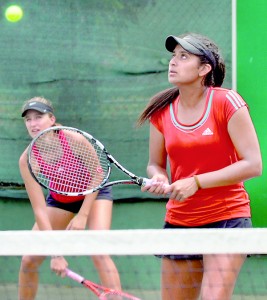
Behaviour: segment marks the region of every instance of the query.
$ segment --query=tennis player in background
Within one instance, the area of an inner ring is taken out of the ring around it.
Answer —
[[[157,194],[163,194],[170,193],[170,198],[166,206],[165,228],[169,229],[178,228],[247,228],[252,227],[249,195],[245,190],[243,182],[254,177],[262,175],[262,160],[257,136],[245,102],[237,92],[222,87],[225,75],[225,65],[218,48],[210,39],[201,35],[192,33],[177,37],[168,36],[165,43],[166,49],[173,54],[169,63],[168,80],[174,86],[155,95],[141,114],[138,122],[139,126],[147,120],[150,120],[150,135],[149,158],[147,169],[148,175],[156,183],[148,187],[143,187],[142,190]],[[162,300],[194,299],[211,300],[230,300],[232,295],[239,272],[247,255],[206,255],[186,256],[178,254],[176,255],[162,255]],[[170,179],[166,170],[168,160],[170,164]]]
[[[112,209],[113,203],[111,187],[105,188],[98,192],[84,196],[71,197],[57,194],[53,192],[49,192],[46,198],[41,187],[30,174],[27,164],[27,148],[22,154],[19,161],[19,167],[31,204],[36,222],[33,227],[33,230],[83,230],[87,227],[92,230],[106,230],[110,229],[112,216]],[[43,130],[56,125],[56,120],[52,103],[47,99],[40,97],[35,97],[25,102],[22,108],[22,116],[29,134],[33,138]],[[19,300],[30,300],[35,299],[38,287],[38,269],[46,257],[28,256],[23,255],[19,275]],[[102,284],[112,289],[121,290],[120,278],[116,267],[111,256],[92,256],[93,263],[98,272]],[[55,256],[51,258],[51,269],[56,273],[64,277],[68,264],[63,256]]]

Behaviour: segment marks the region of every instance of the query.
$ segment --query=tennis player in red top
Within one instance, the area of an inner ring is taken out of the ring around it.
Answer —
[[[32,230],[83,230],[87,227],[93,230],[109,230],[111,225],[113,200],[111,187],[105,188],[98,192],[84,196],[65,196],[50,192],[45,196],[41,187],[34,179],[29,171],[27,163],[27,148],[22,154],[19,161],[20,171],[34,212],[35,222]],[[43,130],[56,125],[56,119],[52,103],[48,100],[42,97],[34,97],[23,104],[22,111],[22,116],[29,134],[33,138]],[[35,299],[37,293],[39,277],[38,272],[39,268],[46,257],[28,256],[23,256],[19,274],[19,300],[31,300]],[[110,256],[104,255],[100,256],[92,256],[93,262],[98,272],[102,285],[117,290],[121,290],[120,278],[116,267]],[[51,269],[59,275],[64,276],[68,264],[63,256],[55,256],[51,258]],[[72,159],[71,164],[63,158],[62,163],[64,167],[72,167],[74,175],[81,174],[81,169],[86,174],[86,168],[73,154],[73,157],[68,153],[67,157]],[[60,143],[64,143],[64,151],[71,151],[66,144],[65,136],[59,135]],[[47,163],[44,161],[38,161],[41,166]],[[75,171],[78,166],[80,172]],[[79,178],[76,179],[78,184]],[[37,156],[39,160],[41,156]]]
[[[217,46],[208,38],[198,34],[191,33],[180,36],[168,36],[165,43],[166,49],[173,54],[169,63],[168,80],[174,87],[160,92],[153,97],[138,119],[138,125],[143,124],[146,120],[150,120],[150,135],[149,158],[147,170],[149,177],[155,181],[154,185],[141,189],[156,194],[163,194],[170,193],[170,198],[166,206],[165,228],[247,228],[252,226],[249,196],[244,187],[243,182],[251,178],[262,175],[262,161],[258,139],[245,102],[237,92],[229,89],[221,88],[225,75],[225,65]],[[162,300],[195,299],[199,297],[203,300],[230,300],[240,270],[246,258],[246,255],[198,255],[194,256],[174,255],[163,255],[162,260]],[[167,160],[170,165],[170,178],[167,172]]]

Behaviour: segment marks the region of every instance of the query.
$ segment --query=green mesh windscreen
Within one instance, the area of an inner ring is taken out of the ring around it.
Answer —
[[[53,102],[58,122],[64,125],[76,127],[89,132],[101,141],[117,160],[132,172],[145,177],[148,157],[148,124],[139,129],[135,129],[135,121],[151,96],[157,92],[168,87],[167,72],[170,55],[165,49],[165,40],[168,35],[178,35],[189,31],[201,33],[210,37],[220,46],[227,65],[227,76],[224,86],[231,87],[231,1],[205,0],[171,0],[165,1],[159,0],[25,0],[19,2],[24,12],[24,16],[19,22],[13,23],[7,21],[4,16],[4,10],[7,6],[6,1],[0,1],[2,11],[0,29],[1,38],[0,99],[0,122],[1,126],[0,139],[1,154],[0,165],[0,180],[2,187],[2,195],[9,196],[17,195],[18,191],[16,184],[22,184],[18,166],[18,159],[30,140],[19,112],[24,101],[35,96],[44,96]],[[149,196],[141,193],[138,187],[115,186],[113,190],[115,199]],[[26,193],[22,191],[19,197],[26,197]],[[117,180],[122,176],[116,173]],[[14,189],[9,188],[10,183]]]

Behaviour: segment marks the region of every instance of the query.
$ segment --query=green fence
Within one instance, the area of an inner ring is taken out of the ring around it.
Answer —
[[[0,0],[2,12],[0,23],[1,44],[0,93],[0,123],[1,127],[0,138],[1,155],[0,164],[0,180],[5,185],[9,183],[22,183],[17,164],[20,155],[29,142],[20,113],[21,104],[27,99],[39,95],[49,98],[54,103],[58,121],[64,125],[78,127],[94,135],[105,144],[107,148],[122,164],[135,173],[144,176],[148,157],[148,125],[140,129],[135,129],[135,122],[139,114],[153,94],[168,87],[167,76],[168,62],[170,55],[165,49],[164,44],[166,37],[171,34],[177,35],[189,31],[200,32],[213,38],[222,49],[228,68],[226,86],[231,87],[231,0],[190,0],[186,1],[174,0],[45,0],[25,0],[16,2],[24,9],[24,17],[17,23],[8,22],[2,14],[8,2]],[[135,187],[114,187],[115,199],[144,196]],[[25,193],[11,192],[6,187],[3,196],[24,197]]]

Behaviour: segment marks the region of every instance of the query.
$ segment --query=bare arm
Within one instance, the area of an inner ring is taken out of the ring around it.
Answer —
[[[220,170],[199,175],[198,176],[199,181],[202,188],[210,188],[220,186],[232,185],[249,179],[261,175],[262,171],[262,161],[260,149],[256,133],[247,108],[246,107],[240,109],[233,115],[228,124],[228,131],[233,144],[234,145],[240,159],[239,161]]]
[[[75,217],[71,220],[66,229],[69,230],[84,230],[86,226],[89,215],[92,208],[92,206],[97,196],[98,192],[94,192],[96,193],[86,195],[82,205],[79,211]]]
[[[150,123],[150,130],[149,153],[149,161],[147,167],[147,173],[149,177],[154,182],[160,182],[161,184],[154,185],[151,187],[143,187],[141,191],[148,191],[154,193],[162,194],[164,190],[163,189],[163,184],[169,184],[168,174],[166,169],[167,165],[167,154],[165,148],[165,144],[164,137],[160,131],[154,126]]]
[[[19,160],[19,166],[21,175],[25,184],[26,190],[28,194],[31,204],[37,225],[38,225],[39,230],[52,230],[52,227],[47,214],[46,209],[45,198],[41,187],[33,178],[28,168],[27,161],[27,150],[25,150],[21,156]]]
[[[150,177],[152,177],[155,175],[159,176],[166,182],[168,182],[168,175],[166,170],[167,162],[167,154],[165,148],[165,146],[164,137],[160,131],[158,131],[151,123],[150,128],[150,133],[149,154],[149,160],[147,168],[147,172]]]
[[[19,166],[21,175],[25,184],[26,190],[28,194],[31,204],[35,218],[35,220],[39,230],[53,230],[48,216],[46,207],[45,198],[41,187],[33,178],[29,171],[27,163],[27,148],[21,156],[19,160]],[[61,255],[56,257],[52,257],[50,265],[51,269],[56,273],[64,277],[65,275],[65,270],[68,265],[67,261]]]

